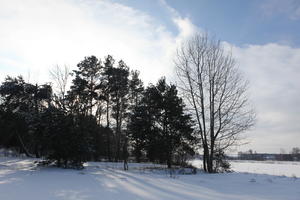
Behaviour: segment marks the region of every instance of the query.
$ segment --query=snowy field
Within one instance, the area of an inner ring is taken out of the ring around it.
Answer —
[[[222,174],[205,174],[200,172],[195,175],[170,175],[166,169],[161,169],[159,165],[147,164],[129,164],[129,171],[122,171],[122,163],[99,163],[95,162],[87,163],[85,170],[60,169],[48,167],[35,167],[34,160],[26,159],[0,158],[0,200],[21,200],[25,199],[36,200],[97,200],[101,199],[128,200],[148,199],[155,200],[189,200],[189,199],[202,200],[300,200],[300,179],[295,177],[279,176],[260,174],[258,170],[253,173],[246,173],[238,172]],[[246,168],[243,162],[241,165],[244,170],[257,170],[259,168]],[[270,168],[276,168],[280,164],[274,163],[269,165]],[[234,163],[235,167],[240,163]],[[258,163],[252,163],[254,166]]]
[[[292,162],[284,161],[286,162],[276,161],[263,161],[265,162],[259,161],[232,161],[231,164],[233,169],[238,172],[245,172],[263,174],[267,174],[281,176],[296,177],[300,178],[300,162]]]
[[[243,160],[240,160],[236,161],[232,161],[230,162],[232,169],[236,172],[244,172],[248,173],[265,174],[271,175],[282,176],[295,177],[300,178],[300,162],[280,161],[253,161]],[[193,160],[192,164],[197,167],[202,167],[202,161],[200,160]]]

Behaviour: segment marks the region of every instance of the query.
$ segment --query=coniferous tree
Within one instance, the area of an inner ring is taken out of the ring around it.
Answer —
[[[118,65],[119,66],[115,68],[111,68],[112,71],[109,80],[112,105],[112,117],[115,121],[115,135],[116,149],[115,160],[120,160],[121,156],[121,148],[122,146],[121,141],[124,136],[122,132],[122,126],[124,122],[126,119],[127,115],[126,111],[128,106],[128,83],[129,69],[126,64],[122,61],[119,61]]]
[[[115,61],[112,56],[108,55],[105,59],[103,72],[102,73],[103,81],[102,88],[103,93],[102,94],[104,98],[103,98],[105,102],[105,112],[106,126],[107,130],[111,129],[110,128],[111,109],[112,105],[111,100],[111,86],[110,82],[113,70],[112,69],[115,62]],[[113,140],[113,135],[112,131],[104,131],[106,132],[106,148],[107,156],[109,161],[112,161],[112,156],[113,148],[112,150],[113,144],[112,146]]]
[[[39,143],[40,137],[40,114],[46,107],[50,105],[52,94],[52,87],[48,84],[41,85],[26,83],[23,78],[20,76],[16,78],[7,77],[0,87],[0,94],[2,98],[2,108],[5,113],[4,115],[11,120],[10,124],[15,123],[16,128],[12,129],[10,134],[16,134],[12,138],[16,139],[20,149],[29,156],[31,152],[35,154],[38,158],[40,155],[40,151],[41,147]],[[17,131],[19,127],[23,127],[23,131]]]
[[[182,100],[178,97],[176,87],[166,83],[165,79],[161,79],[156,85],[150,85],[145,91],[138,71],[130,71],[128,66],[123,61],[119,61],[117,66],[113,66],[115,62],[112,56],[107,56],[103,65],[94,55],[86,58],[77,65],[78,69],[73,71],[74,78],[72,82],[71,87],[66,96],[60,95],[60,99],[56,99],[57,95],[53,95],[51,84],[33,84],[25,82],[21,76],[14,78],[8,76],[0,86],[0,146],[7,148],[12,148],[29,156],[43,157],[47,160],[47,164],[53,163],[61,167],[68,167],[82,168],[84,162],[90,160],[114,159],[115,161],[124,160],[124,170],[128,169],[127,159],[131,153],[135,156],[138,162],[145,158],[157,162],[166,163],[170,166],[188,154],[193,154],[192,146],[193,136],[192,122],[189,115],[185,114]]]
[[[69,105],[72,111],[77,114],[92,115],[93,113],[93,107],[95,103],[95,99],[99,96],[99,92],[101,83],[100,77],[102,68],[101,61],[94,56],[89,56],[91,57],[87,57],[77,65],[78,70],[73,70],[75,77],[72,81],[71,89],[68,93],[67,97],[69,101]]]
[[[146,90],[141,105],[136,108],[131,118],[131,122],[128,126],[135,150],[136,156],[141,156],[141,147],[145,150],[149,159],[153,161],[166,162],[169,168],[170,168],[174,159],[175,154],[182,149],[190,148],[190,153],[193,153],[191,146],[195,139],[193,136],[192,121],[190,115],[184,113],[184,105],[181,98],[178,97],[175,85],[167,85],[165,79],[163,78],[155,85],[150,85]]]
[[[143,96],[144,87],[143,84],[142,80],[139,78],[140,72],[136,70],[135,71],[131,71],[130,75],[129,86],[129,91],[130,95],[129,96],[130,106],[130,110],[132,110],[136,107],[137,107],[141,100]]]
[[[135,71],[131,71],[130,75],[129,86],[129,93],[128,100],[129,98],[128,119],[130,124],[130,120],[135,120],[138,124],[138,119],[136,118],[137,117],[133,118],[131,116],[134,111],[138,106],[142,100],[144,88],[142,80],[139,77],[140,72],[136,70]],[[132,145],[135,145],[133,153],[135,155],[137,162],[140,162],[140,159],[142,155],[141,151],[142,149],[142,141],[137,141]],[[127,130],[125,140],[126,142],[124,143],[123,152],[124,150],[128,151],[128,132]],[[142,129],[143,125],[141,125]]]

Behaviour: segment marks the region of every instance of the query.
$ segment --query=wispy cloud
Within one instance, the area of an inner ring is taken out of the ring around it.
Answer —
[[[178,39],[177,43],[178,45],[181,41],[182,43],[181,39],[187,38],[194,34],[196,32],[201,32],[201,29],[192,23],[190,19],[187,17],[181,16],[175,9],[168,5],[166,1],[164,0],[159,0],[160,4],[168,11],[173,22],[177,27],[179,31]]]

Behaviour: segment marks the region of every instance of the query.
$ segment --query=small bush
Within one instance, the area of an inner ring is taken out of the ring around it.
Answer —
[[[214,159],[215,165],[214,164],[215,168],[215,172],[223,173],[224,172],[231,172],[230,167],[231,167],[230,163],[226,160],[226,157],[224,151],[220,150],[218,150],[215,155],[215,161]]]

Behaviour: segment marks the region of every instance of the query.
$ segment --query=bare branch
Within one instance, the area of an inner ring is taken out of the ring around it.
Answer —
[[[255,115],[253,110],[249,104],[248,99],[246,94],[248,86],[248,82],[244,80],[241,74],[235,64],[235,60],[232,57],[231,52],[226,52],[223,48],[220,42],[209,38],[207,34],[203,35],[198,34],[181,45],[177,52],[175,63],[179,80],[180,80],[179,87],[184,95],[184,97],[190,106],[190,111],[195,117],[200,136],[202,140],[206,162],[207,167],[213,169],[212,162],[214,158],[215,147],[224,150],[237,143],[239,134],[249,129],[254,125]]]

